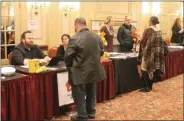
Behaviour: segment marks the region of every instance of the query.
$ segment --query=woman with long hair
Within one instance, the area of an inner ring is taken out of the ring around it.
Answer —
[[[174,22],[172,27],[172,31],[171,44],[174,45],[180,45],[182,42],[183,28],[182,30],[181,23],[181,19],[180,18],[176,18]]]
[[[107,46],[104,47],[104,50],[108,52],[112,52],[113,50],[113,44],[114,32],[113,25],[113,21],[111,16],[108,16],[105,21],[104,24],[105,24],[100,30],[100,32],[104,32],[105,34],[104,38],[107,40]]]

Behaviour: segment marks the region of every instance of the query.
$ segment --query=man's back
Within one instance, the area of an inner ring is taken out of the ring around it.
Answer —
[[[75,56],[73,58],[73,65],[72,69],[74,78],[74,84],[83,84],[99,80],[103,80],[105,76],[104,73],[100,60],[102,50],[103,50],[101,41],[100,37],[91,32],[87,29],[86,28],[81,30],[73,37],[72,37],[69,43],[69,52],[71,47],[75,52]],[[67,60],[66,58],[66,62],[67,64]]]
[[[83,64],[83,65],[88,64],[92,64],[92,61],[96,62],[94,63],[100,62],[101,52],[102,47],[100,42],[101,42],[100,38],[98,36],[91,32],[87,30],[85,30],[80,32],[76,35],[79,37],[79,41],[77,41],[77,45],[78,47],[76,57],[79,57],[80,59],[80,61],[76,61],[77,66],[78,65]]]

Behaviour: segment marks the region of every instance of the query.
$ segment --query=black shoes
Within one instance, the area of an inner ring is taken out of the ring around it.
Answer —
[[[88,117],[80,117],[76,115],[75,116],[71,116],[71,121],[87,121],[89,119],[94,119],[95,118],[95,114],[88,114]]]
[[[95,114],[88,114],[88,118],[90,119],[94,119],[95,118]]]
[[[71,116],[71,121],[88,121],[88,120],[87,116],[86,118],[84,117],[75,116]]]
[[[140,88],[139,92],[150,92],[152,89],[152,87],[145,87],[141,89]]]

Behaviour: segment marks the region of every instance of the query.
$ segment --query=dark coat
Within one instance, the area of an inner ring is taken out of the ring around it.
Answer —
[[[97,81],[103,80],[105,79],[105,75],[104,70],[100,61],[101,56],[103,53],[102,41],[99,36],[91,32],[86,28],[80,30],[77,34],[72,37],[71,37],[69,42],[68,47],[65,53],[65,61],[67,68],[71,68],[71,74],[72,78],[70,83],[74,85],[85,84]]]
[[[176,43],[180,44],[182,41],[182,33],[179,33],[179,32],[181,29],[176,25],[174,25],[172,29],[172,34],[171,41],[172,43]]]
[[[118,30],[117,39],[124,51],[131,51],[133,47],[134,42],[132,36],[132,32],[131,31],[136,28],[133,26],[132,25],[128,26],[124,24],[123,25],[122,24]]]
[[[34,45],[34,46],[30,48],[30,51],[29,49],[25,47],[25,45],[21,42],[20,44],[16,46],[12,52],[12,65],[24,65],[24,59],[41,59],[45,58],[46,55],[45,55],[39,47],[38,45]]]

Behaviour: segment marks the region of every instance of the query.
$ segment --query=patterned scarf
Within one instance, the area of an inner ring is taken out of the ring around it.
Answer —
[[[113,26],[111,26],[105,25],[107,29],[110,34],[110,35],[114,35],[114,31]]]
[[[165,46],[162,38],[162,34],[161,31],[153,31],[151,35],[151,36],[148,37],[148,39],[142,42],[141,43],[141,50],[142,54],[140,55],[144,56],[145,66],[146,69],[148,73],[150,79],[153,79],[154,77],[154,73],[157,69],[160,70],[163,74],[165,71],[165,64],[164,57],[165,59],[164,54],[164,46]]]

